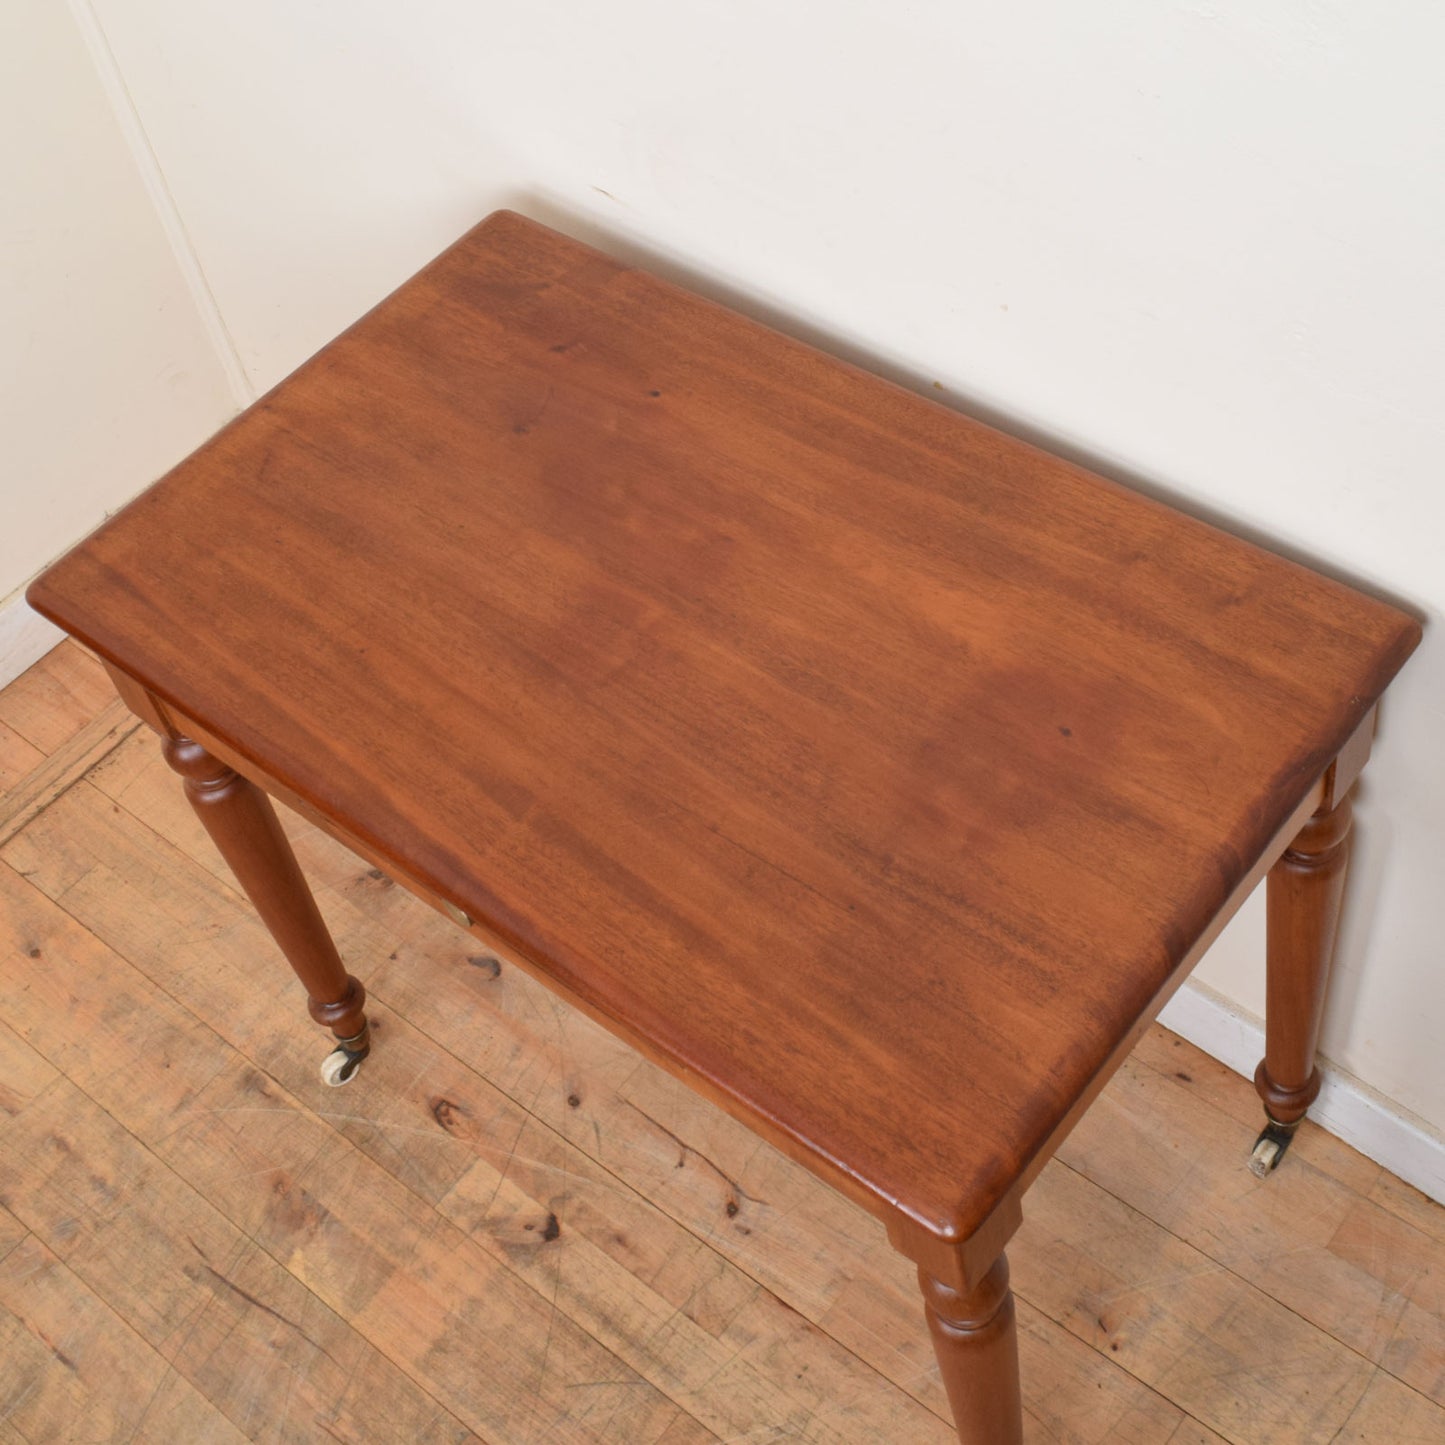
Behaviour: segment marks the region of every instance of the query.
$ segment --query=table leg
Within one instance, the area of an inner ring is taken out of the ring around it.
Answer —
[[[338,1043],[321,1068],[324,1080],[338,1085],[350,1079],[369,1048],[369,1031],[364,1012],[365,991],[361,983],[347,973],[267,795],[191,739],[176,736],[163,740],[165,759],[184,779],[185,792],[206,830],[307,990],[311,1017],[334,1033]]]
[[[1262,1177],[1278,1165],[1296,1129],[1321,1087],[1315,1058],[1350,849],[1352,802],[1347,795],[1331,809],[1321,810],[1312,817],[1269,873],[1267,883],[1267,981],[1266,1054],[1255,1075],[1255,1085],[1264,1103],[1268,1122],[1256,1145],[1250,1168]]]
[[[1022,1440],[1022,1414],[1014,1299],[1008,1285],[1009,1270],[1003,1254],[972,1293],[964,1295],[920,1269],[919,1275],[929,1327],[960,1440],[965,1445],[1019,1445]]]

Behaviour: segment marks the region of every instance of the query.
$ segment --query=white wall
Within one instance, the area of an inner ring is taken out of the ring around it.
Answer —
[[[233,394],[96,65],[71,12],[53,0],[6,0],[0,7],[0,439],[0,684],[17,674],[60,636],[25,607],[18,590],[44,565],[207,436],[236,408]]]
[[[649,257],[723,295],[978,412],[1402,600],[1437,622],[1445,599],[1439,483],[1445,301],[1445,89],[1437,81],[1445,12],[1421,0],[1348,6],[1343,0],[1122,0],[973,4],[950,0],[626,0],[622,3],[345,0],[93,0],[249,378],[266,387],[479,216],[501,203]],[[1437,919],[1445,772],[1435,735],[1445,710],[1445,639],[1437,625],[1391,696],[1360,808],[1360,845],[1326,1037],[1328,1055],[1400,1106],[1445,1129],[1445,1010]],[[1249,1012],[1263,1011],[1258,909],[1220,940],[1200,976]]]

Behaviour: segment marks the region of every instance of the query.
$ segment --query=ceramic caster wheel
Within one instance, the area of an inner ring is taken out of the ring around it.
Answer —
[[[1264,1179],[1279,1166],[1294,1136],[1294,1129],[1278,1125],[1271,1121],[1258,1137],[1249,1161],[1249,1170],[1259,1178]]]
[[[367,1050],[355,1051],[340,1045],[327,1055],[322,1062],[320,1070],[322,1081],[330,1086],[339,1087],[347,1083],[354,1077],[366,1055]]]

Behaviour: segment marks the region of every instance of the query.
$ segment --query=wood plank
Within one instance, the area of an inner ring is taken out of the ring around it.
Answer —
[[[684,1412],[582,1329],[551,1299],[531,1290],[481,1246],[421,1203],[419,1199],[243,1060],[217,1077],[197,1101],[194,1122],[179,1129],[163,1146],[166,1161],[204,1190],[235,1223],[471,1426],[496,1441],[593,1440],[660,1433]]]
[[[1384,1370],[1376,1370],[1359,1404],[1339,1433],[1331,1439],[1331,1445],[1426,1445],[1438,1445],[1445,1436],[1439,1407],[1403,1384]]]
[[[3,722],[0,722],[0,799],[4,796],[19,780],[44,761],[45,754]]]
[[[19,1113],[48,1088],[60,1077],[58,1071],[48,1063],[0,1018],[0,1122]]]
[[[1445,1243],[1445,1207],[1413,1186],[1382,1170],[1379,1177],[1370,1190],[1369,1196],[1372,1201],[1436,1241]]]
[[[1394,1316],[1394,1326],[1378,1354],[1378,1362],[1392,1374],[1437,1404],[1445,1404],[1445,1251],[1440,1242],[1370,1200],[1359,1200],[1350,1208],[1328,1241],[1328,1251],[1345,1268],[1357,1270],[1371,1283]],[[1349,1301],[1342,1297],[1334,1307],[1342,1314],[1348,1313]]]
[[[165,762],[160,740],[149,730],[137,732],[123,741],[88,773],[88,781],[115,803],[127,809],[230,887],[235,882],[185,797],[181,781]],[[316,877],[308,859],[305,868],[313,886],[325,881]],[[289,822],[295,816],[283,810],[282,817]]]
[[[452,1445],[478,1439],[70,1082],[66,1079],[0,1131],[0,1201],[94,1294],[249,1439],[310,1442],[321,1432],[338,1439],[380,1438]]]
[[[945,1445],[956,1438],[947,1422],[887,1388],[858,1360],[736,1268],[725,1262],[543,1124],[529,1117],[502,1159],[479,1157],[440,1203],[439,1211],[474,1237],[493,1242],[539,1290],[548,1290],[583,1327],[712,1428],[732,1439],[766,1424],[786,1438],[811,1441],[899,1437]],[[447,1112],[451,1127],[465,1129],[470,1123],[464,1099]],[[541,1248],[541,1242],[560,1233],[560,1251]]]
[[[6,725],[46,757],[60,749],[116,696],[102,664],[75,640],[68,637],[0,691],[0,724]]]
[[[51,962],[21,987],[0,976],[0,1006],[40,1051],[220,1209],[230,1220],[480,1435],[506,1441],[601,1439],[607,1430],[649,1438],[673,1424],[680,1411],[539,1296],[231,1049],[6,866],[0,866],[0,948],[31,940]],[[476,1348],[485,1339],[488,1368],[476,1369]]]
[[[40,764],[22,778],[0,798],[0,846],[5,843],[115,747],[142,726],[118,699],[111,699],[93,719],[83,725]]]
[[[1119,1356],[1130,1371],[1223,1436],[1262,1442],[1326,1439],[1346,1422],[1373,1373],[1368,1362],[1065,1166],[1044,1172],[1031,1193],[1027,1248],[1013,1252],[1021,1292],[1080,1336]]]
[[[29,1230],[6,1208],[0,1203],[0,1258],[9,1253],[26,1237]]]
[[[1171,1436],[1168,1445],[1228,1445],[1224,1438],[1198,1422],[1186,1417]]]
[[[1316,1150],[1318,1130],[1303,1136],[1289,1157],[1290,1167],[1259,1181],[1243,1165],[1247,1132],[1200,1094],[1192,1081],[1203,1073],[1196,1061],[1168,1076],[1131,1060],[1060,1152],[1059,1158],[1109,1192],[1125,1198],[1160,1226],[1276,1299],[1370,1361],[1384,1365],[1408,1384],[1445,1406],[1445,1298],[1431,1281],[1445,1276],[1445,1246],[1340,1181],[1341,1146]],[[1380,1170],[1374,1165],[1352,1171],[1370,1189]],[[1235,1078],[1235,1093],[1253,1095],[1245,1081]]]
[[[30,1235],[0,1260],[0,1416],[27,1441],[123,1440],[168,1445],[178,1441],[241,1442],[248,1437],[228,1421],[99,1299],[39,1240]]]

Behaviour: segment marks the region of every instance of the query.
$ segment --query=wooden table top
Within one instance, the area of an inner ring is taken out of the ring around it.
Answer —
[[[1011,1188],[1351,734],[1420,636],[1402,612],[817,352],[515,215],[492,216],[75,550],[32,587],[32,603],[398,869],[466,910],[525,962],[855,1196],[943,1238],[969,1236]]]

